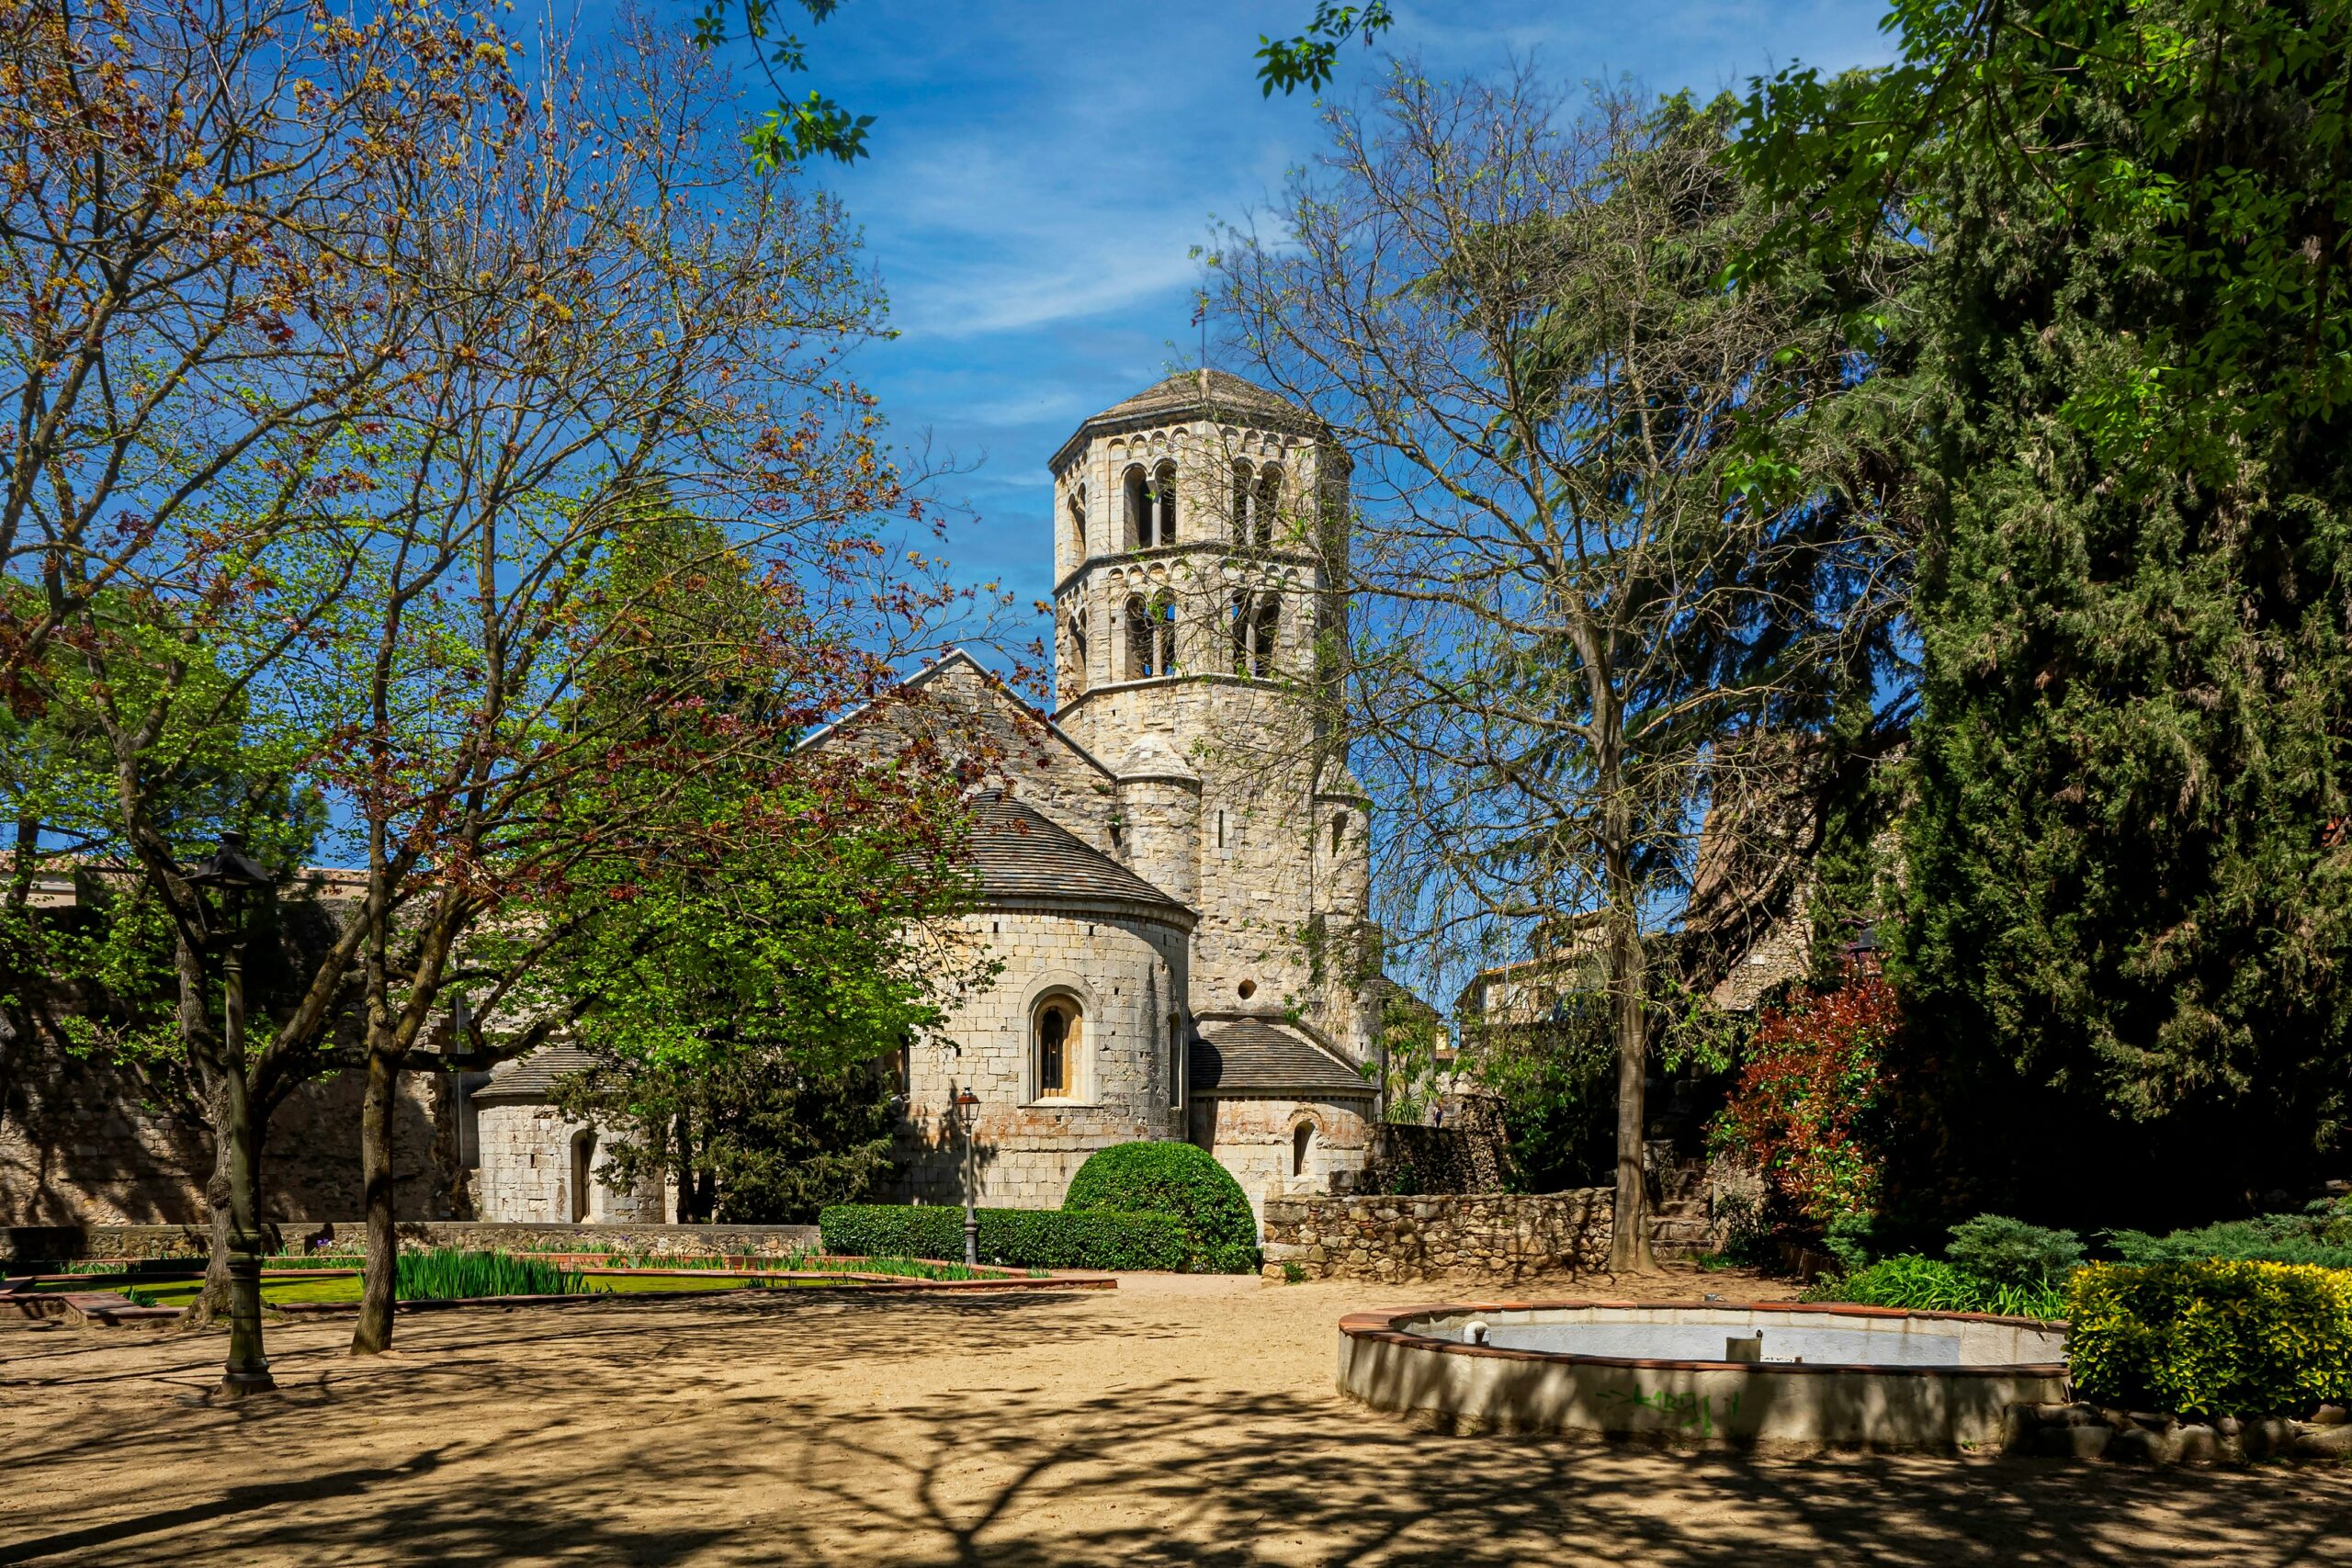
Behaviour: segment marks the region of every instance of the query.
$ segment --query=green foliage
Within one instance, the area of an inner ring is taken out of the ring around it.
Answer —
[[[2108,1232],[2106,1244],[2124,1263],[2137,1266],[2210,1259],[2276,1262],[2331,1269],[2352,1269],[2352,1198],[2313,1203],[2303,1213],[2266,1215],[2245,1220],[2225,1222],[2156,1236],[2136,1229]]]
[[[1278,90],[1287,95],[1302,87],[1311,92],[1321,89],[1333,76],[1340,47],[1352,37],[1359,37],[1368,45],[1394,24],[1394,15],[1385,0],[1369,0],[1363,5],[1342,4],[1335,0],[1319,0],[1304,32],[1284,40],[1261,35],[1257,58],[1262,96],[1270,96]]]
[[[2262,1262],[2166,1262],[2144,1267],[2097,1264],[2079,1269],[2068,1283],[2069,1366],[2075,1386],[2086,1397],[2140,1408],[2210,1416],[2304,1414],[2320,1402],[2352,1399],[2352,1272]]]
[[[985,1261],[1019,1268],[1182,1271],[1197,1260],[1189,1227],[1172,1215],[1037,1210],[984,1209],[978,1211],[979,1257]],[[963,1210],[947,1206],[842,1205],[825,1209],[818,1220],[825,1247],[830,1253],[857,1256],[874,1254],[953,1259],[963,1255]],[[1196,1261],[1227,1266],[1197,1271],[1244,1272],[1237,1258],[1221,1253]]]
[[[425,1251],[403,1250],[396,1255],[395,1299],[406,1301],[451,1301],[510,1295],[561,1295],[583,1292],[583,1276],[537,1258],[503,1252],[438,1248]]]
[[[2035,1226],[2012,1218],[1988,1213],[1953,1226],[1946,1256],[1962,1270],[2003,1283],[2043,1289],[2055,1288],[2083,1261],[2084,1249],[2079,1238],[2073,1231]]]
[[[1073,1178],[1064,1198],[1064,1211],[1169,1214],[1182,1220],[1192,1239],[1196,1269],[1205,1272],[1236,1272],[1237,1253],[1253,1250],[1257,1237],[1256,1223],[1246,1196],[1231,1174],[1207,1150],[1182,1142],[1148,1141],[1109,1145],[1091,1155]]]
[[[2220,1180],[2300,1187],[2340,1147],[2352,1079],[2352,185],[2343,174],[2352,149],[2352,4],[2243,7],[2214,0],[2044,0],[2021,6],[1905,0],[1889,12],[1895,65],[1832,80],[1798,69],[1758,85],[1736,156],[1776,209],[1742,266],[1752,278],[1813,266],[1856,281],[1894,276],[1899,306],[1857,324],[1882,400],[1913,411],[1893,458],[1916,537],[1919,691],[1901,829],[1906,869],[1892,973],[1923,1029],[1914,1043],[1932,1099],[1912,1149],[1942,1164],[1918,1181],[1976,1201],[2085,1215],[2224,1201],[2206,1148],[2246,1150]],[[2051,1171],[2047,1140],[2083,1151],[2079,1168]]]
[[[1898,1254],[1842,1275],[1822,1280],[1803,1293],[1806,1302],[1847,1303],[1924,1311],[1989,1314],[2049,1320],[2064,1316],[2066,1302],[2064,1293],[2053,1287],[1990,1279],[1946,1261],[1914,1254]]]

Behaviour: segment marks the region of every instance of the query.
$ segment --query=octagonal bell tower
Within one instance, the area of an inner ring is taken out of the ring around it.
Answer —
[[[1345,677],[1348,462],[1327,431],[1304,410],[1234,375],[1200,369],[1176,375],[1086,421],[1053,457],[1057,724],[1118,775],[1121,808],[1110,848],[1141,874],[1197,908],[1190,1011],[1199,1021],[1302,1019],[1319,1042],[1361,1063],[1372,1051],[1371,987],[1354,972],[1368,904],[1368,800],[1347,769],[1333,722]]]

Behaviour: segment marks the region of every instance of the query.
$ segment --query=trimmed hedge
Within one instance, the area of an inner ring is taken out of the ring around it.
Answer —
[[[1037,1210],[980,1209],[977,1247],[981,1262],[1025,1268],[1182,1271],[1193,1254],[1190,1235],[1182,1222],[1168,1215]],[[834,1254],[946,1259],[962,1258],[964,1213],[961,1208],[932,1205],[836,1205],[821,1210],[818,1223],[825,1250]]]
[[[2133,1266],[2096,1263],[2077,1270],[2068,1281],[2070,1373],[2081,1395],[2132,1407],[2189,1415],[2249,1416],[2300,1414],[2323,1402],[2352,1400],[2352,1271],[2251,1261],[2211,1260]]]
[[[1108,1212],[1170,1214],[1182,1219],[1193,1235],[1195,1271],[1255,1272],[1257,1224],[1245,1193],[1231,1174],[1208,1152],[1189,1143],[1146,1141],[1108,1146],[1091,1155],[1073,1178],[1063,1201],[1064,1212]]]

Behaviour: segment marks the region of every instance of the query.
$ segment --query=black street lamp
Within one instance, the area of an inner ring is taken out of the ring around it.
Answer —
[[[964,1197],[965,1204],[965,1262],[967,1267],[978,1268],[976,1190],[977,1178],[975,1131],[978,1098],[967,1087],[958,1092],[953,1100],[964,1143],[965,1163]]]
[[[208,932],[222,953],[224,989],[224,1038],[227,1071],[220,1075],[229,1110],[222,1134],[229,1141],[231,1207],[227,1267],[231,1301],[231,1347],[220,1393],[232,1399],[277,1388],[263,1349],[254,1130],[244,1051],[245,1013],[243,968],[248,900],[274,886],[270,874],[246,853],[242,832],[223,831],[218,851],[187,872],[185,881],[200,891],[212,891],[220,904],[219,926]]]

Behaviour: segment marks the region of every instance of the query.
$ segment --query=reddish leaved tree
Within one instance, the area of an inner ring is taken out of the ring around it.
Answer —
[[[1850,969],[1836,989],[1802,994],[1764,1012],[1728,1102],[1713,1125],[1713,1139],[1718,1149],[1750,1162],[1761,1171],[1775,1204],[1790,1213],[1820,1222],[1871,1211],[1879,1190],[1884,1162],[1879,1131],[1889,1098],[1885,1066],[1902,1019],[1894,989],[1880,976]]]

